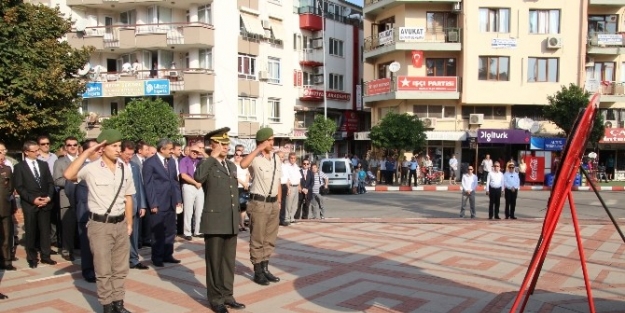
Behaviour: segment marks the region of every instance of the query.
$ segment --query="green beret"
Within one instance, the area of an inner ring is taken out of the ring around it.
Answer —
[[[100,143],[104,141],[105,139],[107,144],[110,144],[118,142],[122,140],[122,135],[118,130],[112,129],[106,129],[108,130],[103,130],[97,138],[97,142]]]
[[[266,128],[262,128],[257,131],[256,136],[256,141],[261,142],[268,140],[268,139],[274,135],[273,129],[268,127]]]
[[[222,144],[229,144],[230,140],[228,134],[226,134],[230,131],[230,127],[224,127],[210,132],[206,134],[204,138],[205,142],[211,140],[215,141]]]

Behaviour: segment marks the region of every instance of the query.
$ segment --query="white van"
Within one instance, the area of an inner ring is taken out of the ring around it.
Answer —
[[[350,160],[343,158],[331,158],[327,159],[322,159],[320,162],[320,167],[321,171],[327,175],[329,179],[328,187],[332,190],[338,190],[336,189],[344,190],[349,192],[352,187],[353,171],[353,167]]]

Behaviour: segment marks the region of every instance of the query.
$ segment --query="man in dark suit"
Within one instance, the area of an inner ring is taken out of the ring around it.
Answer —
[[[75,184],[74,193],[68,195],[70,202],[73,202],[75,209],[80,246],[81,267],[83,278],[88,282],[95,283],[96,279],[94,267],[93,254],[90,248],[90,244],[87,232],[87,224],[89,220],[88,195],[89,193],[87,184],[85,180],[82,180],[76,184],[72,181],[66,180],[66,184]],[[96,161],[102,156],[102,151],[101,149],[89,155],[83,166]],[[84,142],[82,146],[84,151],[85,151],[97,144],[96,139],[91,139]],[[67,186],[65,190],[69,190]]]
[[[143,180],[149,209],[151,214],[150,218],[152,235],[153,239],[152,246],[152,261],[155,266],[160,267],[164,266],[163,263],[179,263],[181,262],[173,257],[173,246],[176,234],[176,207],[181,205],[182,200],[180,186],[177,177],[176,165],[171,157],[173,149],[173,142],[168,139],[161,139],[157,144],[157,154],[147,159],[143,165]]]
[[[4,151],[0,150],[0,269],[12,271],[17,269],[12,264],[13,259],[11,253],[12,244],[14,233],[14,227],[12,218],[13,210],[11,199],[14,189],[12,171],[10,167],[5,164],[6,156]],[[4,147],[3,145],[0,149]]]
[[[78,140],[74,137],[67,137],[64,142],[66,155],[58,159],[54,164],[53,176],[56,187],[59,188],[60,220],[59,227],[61,238],[60,251],[61,256],[66,260],[70,261],[74,261],[74,242],[77,223],[74,203],[68,199],[74,195],[75,184],[71,183],[67,184],[63,174],[70,164],[78,155]]]
[[[298,207],[295,213],[295,219],[308,219],[310,203],[312,194],[312,190],[314,182],[314,176],[310,170],[310,160],[304,160],[300,169],[300,173],[301,177],[300,181],[301,191],[299,195]]]
[[[211,155],[198,166],[194,175],[195,180],[203,185],[205,192],[205,201],[201,219],[200,232],[204,234],[205,242],[205,259],[207,270],[206,278],[207,296],[211,309],[217,313],[228,313],[227,307],[235,309],[242,309],[246,306],[237,302],[233,296],[233,288],[237,238],[240,219],[240,212],[236,165],[230,161],[226,160],[230,142],[227,133],[230,129],[226,127],[208,133],[205,137],[205,144],[210,145]]]
[[[26,141],[23,146],[24,160],[15,166],[14,179],[15,188],[20,197],[24,216],[25,236],[25,245],[28,263],[31,268],[36,268],[38,263],[38,256],[36,244],[36,235],[39,234],[39,239],[41,254],[41,262],[45,264],[55,265],[57,262],[51,259],[50,219],[53,206],[52,200],[55,192],[54,182],[49,168],[47,163],[36,159],[39,153],[39,147],[35,141]]]
[[[139,220],[146,214],[147,208],[147,203],[145,197],[145,191],[142,180],[142,176],[140,166],[130,160],[133,156],[135,148],[134,142],[126,140],[122,142],[122,144],[120,157],[124,163],[130,167],[131,169],[136,192],[133,196],[133,220],[135,221],[133,224],[133,231],[130,238],[130,263],[129,265],[131,269],[148,270],[147,266],[139,262],[138,243],[140,235],[139,232]]]
[[[139,222],[139,248],[142,246],[151,246],[152,242],[151,224],[149,219],[151,214],[145,214],[140,220],[136,220]],[[139,140],[136,144],[135,151],[135,155],[131,158],[131,162],[138,164],[142,173],[143,170],[143,164],[146,159],[150,157],[149,145],[143,140]]]

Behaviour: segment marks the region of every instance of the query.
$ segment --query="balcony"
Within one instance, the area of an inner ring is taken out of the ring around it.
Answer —
[[[260,43],[263,39],[258,36],[260,35],[242,32],[238,38],[238,52],[240,53],[252,55],[259,55]]]
[[[625,102],[625,82],[615,82],[605,81],[601,82],[595,81],[592,87],[587,84],[586,88],[591,92],[597,92],[601,93],[600,102],[610,103],[619,102]]]
[[[621,54],[625,54],[625,42],[623,33],[594,33],[588,35],[588,46],[587,53],[590,54],[616,55]]]
[[[239,138],[255,138],[256,131],[257,132],[260,128],[260,123],[258,122],[246,121],[239,121],[238,124],[238,134]]]
[[[299,63],[301,66],[316,67],[323,66],[323,49],[304,48],[300,53],[300,59]]]
[[[369,81],[364,83],[364,102],[371,102],[394,100],[423,99],[430,100],[456,100],[460,98],[460,94],[461,78],[453,76],[428,76],[424,77],[406,76],[399,76],[395,78],[385,78]]]
[[[216,127],[214,115],[210,114],[182,114],[180,115],[182,126],[181,130],[183,135],[192,136],[202,136],[211,131],[216,129]]]
[[[102,72],[98,69],[102,66],[96,66],[95,69],[85,76],[86,79],[93,82],[126,82],[143,81],[151,79],[166,79],[170,81],[170,91],[185,92],[196,92],[207,93],[214,92],[215,88],[214,77],[212,70],[200,69],[163,69],[156,71],[155,75],[149,70],[142,70],[126,72]]]
[[[317,7],[313,6],[304,6],[298,8],[297,12],[299,15],[300,29],[303,29],[311,31],[319,31],[323,29],[322,12]]]
[[[596,5],[615,6],[625,6],[625,0],[589,0],[589,4],[592,5]]]
[[[258,80],[243,79],[239,78],[238,81],[238,94],[239,96],[250,97],[259,97],[260,92],[259,91],[260,84]]]
[[[461,51],[462,47],[461,43],[462,37],[461,28],[440,28],[428,29],[420,27],[397,27],[364,39],[364,58],[367,59],[377,57],[384,54],[396,51],[409,51],[413,50],[432,51]]]
[[[97,138],[101,132],[101,128],[102,122],[111,116],[101,116],[95,113],[91,112],[85,117],[79,128],[86,133],[86,138]]]
[[[429,3],[427,4],[436,3],[450,3],[450,10],[452,5],[459,2],[459,0],[364,0],[364,14],[369,15],[375,16],[385,11],[401,5],[416,3]]]
[[[210,47],[214,46],[214,30],[211,24],[199,23],[195,22],[193,23],[146,24],[88,27],[82,32],[73,31],[67,34],[67,38],[68,42],[72,47],[79,48],[83,46],[93,46],[99,51],[117,48],[124,50],[133,50],[141,48],[145,49],[182,46],[192,48]]]

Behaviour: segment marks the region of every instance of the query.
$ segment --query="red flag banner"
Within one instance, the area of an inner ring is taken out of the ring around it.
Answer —
[[[417,68],[421,68],[423,65],[423,51],[418,50],[414,50],[411,54],[412,54],[412,63],[413,67]]]

